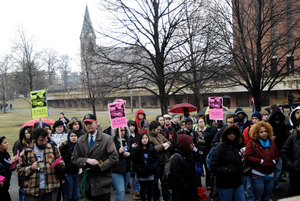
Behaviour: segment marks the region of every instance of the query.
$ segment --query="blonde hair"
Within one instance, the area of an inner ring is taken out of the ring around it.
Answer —
[[[269,114],[266,110],[262,110],[264,111],[261,111],[262,116],[266,115],[270,115]]]
[[[262,121],[257,122],[259,123],[254,124],[251,128],[249,132],[250,137],[253,139],[258,140],[259,138],[259,130],[262,128],[260,127],[264,127],[268,133],[268,136],[270,139],[273,135],[273,131],[272,127],[269,123]]]

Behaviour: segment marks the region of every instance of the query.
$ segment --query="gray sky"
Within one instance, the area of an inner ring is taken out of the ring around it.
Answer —
[[[61,54],[68,54],[75,60],[72,64],[72,71],[78,70],[78,56],[80,44],[79,38],[82,27],[86,3],[88,6],[94,28],[96,28],[100,14],[100,12],[95,5],[95,0],[26,0],[0,0],[0,25],[1,29],[0,46],[0,53],[6,53],[10,52],[12,43],[10,42],[17,36],[15,36],[18,25],[23,25],[23,28],[27,30],[28,34],[37,37],[37,50],[41,50],[43,48],[51,48],[57,50]]]

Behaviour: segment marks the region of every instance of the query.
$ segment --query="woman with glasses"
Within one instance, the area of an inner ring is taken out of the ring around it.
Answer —
[[[129,137],[129,132],[128,127],[122,127],[118,129],[114,129],[114,133],[113,140],[117,150],[119,154],[119,161],[118,165],[114,166],[112,169],[112,171],[113,185],[116,190],[116,194],[115,201],[124,201],[125,199],[125,193],[126,187],[127,187],[130,180],[131,170],[131,164],[130,160],[131,156],[131,145]],[[118,132],[120,131],[121,133]]]
[[[8,190],[9,190],[10,183],[12,172],[12,164],[17,161],[17,157],[15,156],[11,158],[10,159],[10,154],[7,152],[8,148],[8,143],[6,137],[2,136],[0,136],[0,175],[5,177],[5,181],[0,182],[0,192],[1,200],[10,201],[11,201],[11,198]]]

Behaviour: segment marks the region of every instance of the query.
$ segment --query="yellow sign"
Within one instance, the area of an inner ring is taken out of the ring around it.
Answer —
[[[48,109],[47,98],[46,90],[38,90],[34,91],[31,91],[30,93],[31,103],[31,107],[32,119],[40,118],[49,117],[49,113]]]

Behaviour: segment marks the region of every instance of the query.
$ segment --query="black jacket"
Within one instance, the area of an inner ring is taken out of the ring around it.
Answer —
[[[11,164],[9,163],[10,159],[10,156],[8,152],[6,151],[4,152],[0,151],[0,166],[2,166],[2,171],[1,175],[6,177],[4,178],[7,179],[3,182],[4,184],[3,188],[9,189],[11,177],[12,173],[10,169],[11,168]]]
[[[175,124],[172,122],[171,123],[172,127],[174,128],[177,133],[180,129],[181,128],[179,123]]]
[[[148,151],[147,149],[148,157],[148,161],[147,166],[145,165],[144,158],[144,151],[135,149],[133,153],[134,168],[136,172],[138,177],[146,177],[150,176],[154,174],[159,165],[159,156],[156,150],[153,145],[154,144],[150,144]]]
[[[73,152],[73,149],[70,145],[69,147],[69,142],[67,142],[63,144],[59,147],[59,149],[61,153],[62,159],[64,160],[65,164],[64,173],[67,174],[73,175],[77,175],[79,171],[79,167],[78,169],[71,161],[71,157]]]
[[[197,173],[195,167],[195,163],[193,159],[183,153],[180,149],[176,148],[175,152],[180,154],[183,158],[183,162],[181,162],[180,157],[176,155],[173,158],[171,164],[171,173],[173,180],[173,189],[172,200],[177,201],[187,201],[185,200],[194,201],[198,201],[197,192],[197,187],[200,187],[200,183],[198,179]]]
[[[224,125],[219,131],[218,130],[214,137],[211,143],[211,145],[212,147],[216,145],[215,144],[216,142],[220,142],[220,139],[222,134],[228,125]],[[241,148],[245,147],[245,143],[244,136],[241,132],[242,142],[243,143],[239,144],[239,148]]]
[[[300,177],[300,134],[297,130],[293,135],[289,136],[289,137],[284,144],[281,150],[281,151],[280,155],[287,169],[291,175],[295,176]]]
[[[244,110],[238,107],[235,111],[235,115],[238,116],[239,113],[243,113],[244,117],[243,115],[243,121],[244,125],[241,131],[242,133],[246,127],[247,128],[250,124],[250,121],[248,121],[248,117],[246,113],[245,114]]]
[[[243,166],[239,149],[238,145],[233,145],[233,147],[228,146],[227,144],[220,143],[214,148],[211,160],[211,164],[210,166],[213,173],[215,174],[216,178],[216,185],[218,188],[222,188],[226,189],[235,188],[241,185],[242,185],[242,180]],[[228,170],[230,169],[231,171]]]
[[[130,160],[132,156],[131,149],[132,151],[130,141],[128,137],[128,134],[125,134],[125,137],[123,141],[122,139],[122,143],[124,147],[126,146],[128,151],[126,152],[130,152],[131,155],[128,157],[124,157],[122,152],[122,154],[119,153],[120,146],[121,148],[120,141],[117,135],[115,136],[114,136],[113,140],[116,147],[116,149],[119,155],[119,163],[115,166],[112,167],[112,172],[115,173],[123,173],[127,172],[131,170],[131,165]]]
[[[272,126],[274,135],[276,138],[274,141],[278,151],[279,154],[283,146],[287,138],[287,127],[285,123],[285,117],[284,115],[276,105],[273,109],[269,119],[269,124]],[[279,120],[275,121],[275,115],[276,115],[279,114]]]

